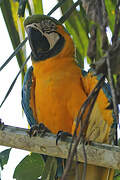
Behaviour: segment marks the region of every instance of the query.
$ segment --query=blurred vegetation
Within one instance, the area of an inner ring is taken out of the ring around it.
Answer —
[[[72,36],[75,43],[76,49],[76,59],[81,68],[84,68],[84,61],[86,57],[89,64],[97,61],[106,54],[109,49],[115,38],[119,38],[119,32],[117,24],[119,24],[120,18],[120,12],[117,11],[120,2],[116,0],[103,0],[105,1],[99,0],[100,1],[94,0],[89,1],[85,0],[81,0],[79,4],[65,22],[65,25],[68,31]],[[33,14],[43,14],[44,11],[42,3],[42,0],[36,1],[38,0],[0,0],[0,5],[4,20],[14,49],[25,39],[25,31],[23,26],[23,22],[26,17]],[[50,166],[47,165],[50,164],[50,159],[45,163],[44,159],[38,155],[35,154],[28,156],[23,160],[20,163],[16,168],[14,175],[15,179],[25,180],[29,179],[25,173],[26,164],[28,164],[27,172],[31,171],[35,165],[37,167],[32,177],[32,180],[36,179],[36,174],[40,176],[42,172],[44,175],[48,172],[49,176],[55,175],[56,169],[56,163],[55,158],[52,162]],[[16,56],[18,64],[20,68],[26,59],[26,47],[24,46],[19,52]],[[65,14],[69,8],[73,6],[74,2],[73,0],[65,0],[61,7],[60,6],[62,14]],[[112,39],[108,40],[109,32],[113,33],[112,34]],[[26,69],[26,65],[22,74],[23,78],[26,70]],[[40,168],[37,163],[38,161],[42,163]],[[120,176],[116,176],[115,180],[119,180]],[[119,174],[119,171],[115,172]],[[51,179],[55,179],[52,176]],[[7,158],[9,154],[8,151]],[[41,167],[41,173],[36,172],[40,172]]]

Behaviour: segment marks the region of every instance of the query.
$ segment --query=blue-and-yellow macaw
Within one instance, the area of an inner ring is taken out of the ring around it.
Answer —
[[[25,76],[23,85],[22,96],[22,105],[25,113],[27,117],[28,122],[30,126],[37,124],[42,123],[53,133],[56,133],[60,130],[73,134],[75,128],[76,122],[76,118],[81,107],[97,83],[98,82],[98,78],[90,73],[86,73],[79,68],[75,61],[75,47],[72,39],[62,24],[54,18],[43,15],[32,15],[26,19],[24,23],[26,31],[28,35],[29,42],[32,50],[31,56],[32,62],[32,66],[28,70]],[[109,90],[105,84],[104,86],[100,91],[91,114],[88,125],[86,125],[87,129],[86,131],[85,138],[89,141],[94,141],[102,143],[109,143],[109,135],[113,121],[112,110],[106,108],[109,104],[110,95]],[[91,165],[87,165],[87,171],[86,180],[113,180],[113,170],[105,168]],[[71,180],[75,179],[75,172],[74,170],[69,173],[66,179]],[[83,163],[79,163],[80,179],[82,178]]]

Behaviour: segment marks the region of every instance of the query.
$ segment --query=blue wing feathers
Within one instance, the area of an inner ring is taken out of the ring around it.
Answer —
[[[30,126],[37,124],[37,123],[33,115],[32,108],[31,110],[30,103],[30,97],[31,99],[30,94],[32,83],[32,79],[33,67],[31,66],[27,71],[25,75],[23,84],[22,93],[22,106],[27,118],[28,122]]]
[[[31,66],[27,71],[25,75],[23,84],[22,93],[22,106],[27,118],[28,122],[30,126],[37,124],[37,123],[33,115],[32,108],[31,110],[30,103],[30,94],[32,83],[32,79],[33,67]],[[57,177],[61,177],[63,172],[63,168],[62,161],[64,161],[60,158],[57,158],[57,166],[58,166],[56,174]],[[42,156],[45,158],[48,156],[44,155]]]

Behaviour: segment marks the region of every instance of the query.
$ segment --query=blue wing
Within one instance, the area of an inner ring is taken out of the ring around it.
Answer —
[[[33,115],[33,112],[30,106],[30,94],[32,83],[32,79],[33,67],[31,66],[27,71],[25,75],[23,84],[22,93],[22,106],[27,118],[28,122],[30,126],[37,124],[37,123]],[[64,161],[60,158],[57,158],[57,166],[58,166],[56,174],[57,177],[61,177],[63,172],[63,168],[62,161]],[[45,155],[41,155],[46,159],[47,156]]]
[[[32,83],[32,79],[33,67],[31,66],[27,71],[25,75],[23,84],[22,93],[22,106],[27,118],[28,122],[30,126],[37,124],[37,123],[33,115],[33,112],[30,106],[30,97],[31,99],[30,94]]]

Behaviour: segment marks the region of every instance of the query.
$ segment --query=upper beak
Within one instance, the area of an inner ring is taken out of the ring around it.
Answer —
[[[26,28],[26,31],[28,35],[29,42],[32,50],[32,53],[35,54],[36,57],[38,57],[40,53],[44,52],[49,50],[50,47],[48,39],[44,36],[42,32],[39,31],[39,30],[29,26]]]

